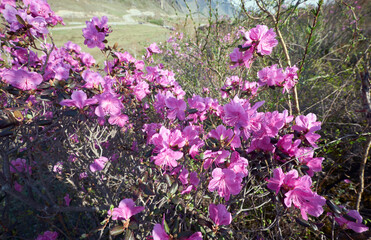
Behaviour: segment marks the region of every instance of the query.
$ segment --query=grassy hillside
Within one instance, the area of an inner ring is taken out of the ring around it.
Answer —
[[[100,62],[104,61],[104,56],[100,53],[99,49],[89,49],[83,45],[82,30],[85,26],[85,22],[95,16],[101,17],[108,16],[110,26],[112,26],[113,33],[111,33],[108,39],[110,46],[118,41],[120,49],[121,47],[135,55],[141,54],[145,47],[154,42],[162,42],[168,39],[171,33],[168,27],[174,24],[178,18],[175,14],[175,10],[165,3],[162,10],[160,1],[152,1],[140,0],[136,1],[122,0],[107,0],[103,1],[93,0],[48,0],[49,3],[54,11],[65,20],[66,26],[58,26],[52,30],[53,37],[55,42],[58,47],[62,46],[65,42],[70,41],[74,42],[83,47],[83,50],[90,53]],[[166,27],[157,25],[152,23],[163,23]]]

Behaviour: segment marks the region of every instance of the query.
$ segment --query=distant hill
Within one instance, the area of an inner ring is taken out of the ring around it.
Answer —
[[[209,5],[209,1],[205,0],[168,0],[169,4],[177,6],[180,11],[187,14],[188,10],[188,6],[192,13],[200,13],[207,16],[209,13],[210,6]],[[234,6],[230,1],[226,0],[211,0],[211,8],[213,11],[217,10],[219,15],[224,15],[233,16],[235,11],[236,10]]]
[[[49,3],[54,11],[59,12],[63,17],[72,18],[89,18],[93,15],[99,15],[103,14],[107,15],[112,19],[118,18],[116,20],[121,19],[121,16],[131,9],[137,9],[141,11],[149,11],[159,16],[172,15],[176,13],[185,14],[189,13],[187,6],[187,4],[193,15],[198,13],[202,15],[207,16],[209,12],[209,7],[208,0],[61,0],[48,0]],[[230,0],[211,0],[211,6],[214,12],[217,9],[219,15],[227,15],[232,16],[235,10],[234,6],[230,2]]]

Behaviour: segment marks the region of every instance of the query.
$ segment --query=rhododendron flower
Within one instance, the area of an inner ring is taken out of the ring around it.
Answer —
[[[156,224],[153,229],[152,234],[153,240],[170,240],[170,236],[166,233],[164,226],[165,219],[165,215],[164,214],[162,224]]]
[[[230,59],[232,64],[233,65],[229,67],[232,69],[235,68],[239,66],[243,66],[244,65],[248,69],[253,61],[253,49],[250,49],[246,51],[242,52],[239,48],[235,48],[231,54],[230,55]]]
[[[320,172],[322,169],[322,163],[324,159],[323,157],[319,157],[315,158],[313,157],[314,151],[312,148],[300,148],[296,151],[295,155],[301,164],[306,165],[309,169],[306,171],[309,176],[313,178],[314,172]]]
[[[280,85],[285,79],[285,74],[283,73],[281,68],[277,68],[277,64],[275,64],[270,67],[266,67],[259,71],[258,74],[259,80],[258,84],[261,86],[267,85],[270,86],[280,86]]]
[[[267,180],[268,182],[267,187],[272,190],[275,191],[276,196],[280,190],[282,185],[285,178],[285,174],[283,172],[281,168],[277,168],[273,170],[273,178],[271,178]]]
[[[232,129],[226,129],[224,125],[219,125],[215,130],[211,130],[209,134],[208,133],[208,138],[214,138],[221,142],[222,147],[223,146],[227,146],[229,145],[234,148],[239,148],[241,145],[241,143],[239,135],[234,133]]]
[[[69,198],[69,194],[66,194],[64,198],[66,206],[69,206],[71,201],[70,196]]]
[[[57,232],[47,231],[42,235],[40,235],[35,239],[38,240],[56,240],[58,236],[58,233]]]
[[[102,157],[99,158],[94,160],[94,163],[90,165],[90,170],[93,172],[100,171],[104,169],[105,164],[108,160],[107,158],[102,156]]]
[[[213,163],[215,163],[215,165],[219,166],[224,163],[229,156],[230,154],[230,152],[226,150],[222,150],[220,151],[214,152],[210,150],[206,150],[204,153],[204,155],[203,159],[205,159],[204,162],[203,167],[204,165],[204,169],[208,169],[212,164]]]
[[[183,153],[179,151],[174,151],[170,149],[166,148],[166,149],[162,151],[157,155],[151,158],[156,162],[154,163],[164,169],[169,168],[171,169],[177,166],[178,164],[177,160],[181,159],[183,157]]]
[[[189,237],[184,239],[180,239],[183,240],[202,240],[203,238],[202,234],[201,232],[197,232],[193,234]]]
[[[149,94],[150,94],[149,85],[147,82],[138,80],[136,81],[138,82],[133,89],[133,92],[134,94],[140,102],[144,98]]]
[[[70,41],[69,41],[64,44],[66,45],[64,45],[67,50],[77,52],[75,53],[80,53],[81,51],[81,47],[77,44],[74,43]]]
[[[291,202],[296,208],[300,209],[303,219],[308,220],[307,213],[318,218],[324,211],[322,207],[326,202],[325,198],[312,191],[308,188],[300,186],[299,183],[302,181],[308,181],[304,178],[311,178],[308,176],[303,176],[299,181],[298,185],[294,189],[289,191],[285,194],[286,198],[285,197],[284,202],[287,207],[291,207]],[[310,183],[311,186],[311,180]]]
[[[194,189],[195,191],[200,181],[198,177],[197,176],[197,172],[192,172],[189,174],[188,170],[185,168],[183,168],[183,169],[180,175],[179,174],[179,179],[182,183],[184,187],[184,189],[181,193],[181,194],[185,194],[190,192]],[[189,182],[188,180],[189,177]]]
[[[221,204],[216,205],[214,204],[210,204],[209,207],[209,214],[212,221],[217,225],[228,225],[230,224],[232,220],[232,216],[230,212],[228,212],[225,205]]]
[[[17,159],[10,162],[11,163],[10,170],[11,173],[18,173],[26,172],[26,171],[31,175],[32,173],[31,166],[28,166],[27,164],[27,160],[25,159],[17,158]]]
[[[170,108],[169,109],[167,114],[167,118],[171,120],[173,120],[177,117],[181,121],[185,119],[185,111],[187,107],[186,103],[181,99],[177,99],[173,97],[169,97],[168,99],[167,97],[165,101],[166,107]]]
[[[149,58],[150,57],[155,53],[157,54],[162,52],[159,48],[156,43],[153,43],[147,48],[146,49],[147,52],[145,58]]]
[[[297,74],[298,68],[295,66],[291,67],[288,67],[286,68],[284,73],[285,75],[285,80],[282,85],[284,89],[283,90],[283,94],[286,90],[288,92],[296,85],[298,81],[297,82],[298,77]]]
[[[128,122],[129,118],[127,115],[123,114],[118,114],[120,115],[114,115],[109,118],[108,121],[111,125],[118,125],[116,126],[122,127],[126,126],[127,122]]]
[[[225,107],[224,108],[224,113],[223,122],[228,125],[230,126],[234,126],[238,128],[244,126],[246,126],[246,122],[248,121],[248,115],[247,115],[245,110],[242,105],[238,102],[233,101],[223,106]]]
[[[66,99],[61,101],[60,104],[60,105],[65,106],[70,106],[68,107],[74,106],[80,109],[82,109],[86,106],[90,105],[95,104],[99,101],[98,100],[94,98],[88,99],[86,93],[81,90],[76,90],[78,91],[74,91],[71,95],[71,99]]]
[[[103,42],[104,41],[106,36],[110,33],[110,31],[107,25],[108,18],[104,15],[100,21],[98,17],[93,17],[91,21],[86,21],[86,26],[88,26],[81,31],[83,31],[83,35],[85,39],[84,44],[88,46],[90,48],[98,47],[100,49],[104,49],[105,46]]]
[[[135,204],[133,200],[131,199],[125,199],[120,201],[118,208],[114,208],[112,211],[108,211],[108,215],[112,215],[112,219],[115,220],[126,220],[130,219],[130,217],[137,214],[145,209],[145,207],[139,206],[135,206]]]
[[[5,82],[13,86],[22,90],[29,90],[36,89],[39,84],[43,81],[43,77],[39,74],[35,72],[29,72],[22,69],[18,69],[20,70],[8,70],[3,73],[2,77]]]
[[[317,147],[318,146],[314,143],[320,138],[320,135],[313,132],[320,130],[321,128],[321,122],[317,122],[316,120],[317,118],[315,114],[311,113],[310,112],[307,116],[301,115],[296,117],[295,120],[296,125],[293,126],[292,129],[299,132],[304,134],[305,138],[313,147]]]
[[[14,183],[14,190],[19,191],[17,192],[22,192],[23,188],[22,184],[21,186],[16,180]]]
[[[287,207],[291,207],[292,203],[296,208],[300,209],[303,219],[307,220],[308,218],[307,214],[317,217],[323,213],[323,209],[322,206],[327,202],[324,198],[313,192],[310,188],[312,184],[311,178],[308,175],[301,177],[298,176],[298,172],[296,170],[292,170],[285,174],[283,173],[281,168],[274,169],[274,174],[273,178],[266,180],[269,182],[267,187],[270,189],[275,190],[276,194],[283,188],[285,197],[284,202]]]
[[[275,39],[276,35],[276,34],[273,29],[268,29],[268,27],[264,25],[258,25],[254,28],[253,28],[248,32],[246,32],[244,37],[247,41],[241,46],[244,48],[248,47],[257,49],[255,50],[262,55],[270,55],[272,51],[273,47],[275,47],[278,43],[279,42]]]
[[[357,210],[349,210],[347,213],[347,215],[355,219],[355,221],[351,221],[342,216],[336,217],[335,215],[335,221],[339,224],[342,229],[351,229],[356,232],[358,233],[362,233],[363,232],[368,231],[369,228],[366,225],[362,224],[362,217]],[[343,208],[343,206],[338,206],[341,208]]]
[[[63,162],[58,161],[53,167],[53,172],[57,173],[58,174],[62,174],[63,166]]]
[[[112,115],[110,116],[118,115],[120,114],[122,109],[123,109],[123,105],[121,101],[115,96],[109,92],[105,92],[101,94],[94,97],[94,99],[98,99],[99,106],[95,108],[95,113],[97,116],[102,118],[107,115]]]
[[[240,156],[240,154],[236,151],[234,151],[231,156],[230,161],[228,168],[229,169],[233,170],[236,174],[237,175],[241,175],[241,177],[246,177],[248,174],[248,169],[247,171],[248,164],[248,160]]]
[[[103,86],[105,82],[103,78],[99,73],[91,71],[88,69],[82,73],[82,77],[86,84],[82,86],[85,88],[99,88],[97,87],[101,84]]]
[[[224,197],[226,201],[228,201],[230,197],[231,194],[236,195],[241,191],[242,185],[241,187],[242,178],[238,175],[236,175],[234,171],[229,169],[227,169],[215,168],[212,173],[213,178],[209,183],[208,187],[209,191],[214,192],[212,191],[217,190],[220,197]]]
[[[287,154],[288,156],[292,157],[296,154],[298,150],[298,146],[300,145],[301,141],[300,139],[296,139],[293,143],[292,141],[294,137],[294,135],[292,134],[286,134],[278,140],[277,144],[277,148],[283,153]]]

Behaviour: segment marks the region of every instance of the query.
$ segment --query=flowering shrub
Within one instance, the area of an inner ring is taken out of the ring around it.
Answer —
[[[322,169],[323,158],[314,157],[321,127],[314,114],[292,116],[286,111],[263,112],[264,101],[257,101],[258,94],[275,86],[289,92],[296,83],[298,68],[289,66],[284,70],[274,65],[261,69],[258,74],[258,81],[250,82],[233,75],[222,89],[224,102],[205,96],[194,95],[187,98],[186,93],[176,81],[176,75],[161,64],[152,65],[153,55],[162,53],[155,43],[150,46],[143,60],[136,59],[127,52],[121,52],[107,44],[105,38],[110,32],[106,17],[92,19],[83,30],[86,45],[90,48],[98,47],[108,56],[102,69],[95,65],[95,60],[77,45],[70,42],[58,49],[53,43],[37,43],[34,39],[47,40],[48,28],[63,21],[50,10],[46,1],[38,0],[15,5],[15,1],[10,1],[0,10],[8,25],[1,35],[3,56],[0,73],[2,91],[0,100],[3,113],[10,114],[1,121],[2,170],[0,179],[3,191],[18,203],[30,207],[48,221],[40,222],[35,236],[18,228],[16,234],[41,239],[55,239],[59,236],[70,238],[100,238],[107,235],[116,236],[124,233],[126,239],[227,239],[264,236],[269,237],[271,228],[280,231],[283,224],[294,226],[293,218],[311,227],[317,235],[320,218],[326,208],[326,198],[315,193],[311,178]],[[230,53],[231,67],[250,68],[256,59],[270,55],[277,44],[275,32],[266,26],[259,25],[243,33],[243,44]],[[358,212],[348,211],[352,219],[345,220],[336,213],[334,205],[329,202],[330,212],[327,217],[345,229],[349,228],[358,232],[367,231]],[[264,214],[264,223],[257,218],[258,214]],[[40,58],[35,50],[44,52]],[[76,218],[75,211],[81,214]]]

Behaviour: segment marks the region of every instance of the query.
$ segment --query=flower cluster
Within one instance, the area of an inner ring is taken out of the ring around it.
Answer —
[[[293,117],[286,111],[263,111],[264,101],[257,101],[258,92],[277,86],[289,91],[297,82],[297,67],[289,67],[284,70],[273,65],[259,71],[257,81],[250,82],[237,76],[228,77],[222,89],[222,100],[186,93],[176,80],[176,75],[161,64],[149,65],[155,61],[151,56],[162,52],[156,43],[150,45],[143,60],[137,59],[128,53],[112,50],[105,39],[111,31],[107,24],[107,17],[94,17],[83,30],[86,45],[90,48],[98,47],[108,56],[103,68],[99,68],[91,55],[81,52],[81,47],[71,42],[58,49],[52,44],[42,44],[45,53],[39,57],[37,53],[30,50],[33,45],[32,39],[22,47],[10,39],[3,49],[10,59],[9,66],[1,62],[0,79],[7,98],[0,98],[3,107],[13,100],[11,106],[23,105],[20,120],[10,128],[28,126],[47,137],[47,141],[39,141],[38,135],[16,137],[16,141],[28,155],[19,150],[9,162],[9,171],[12,187],[18,191],[39,171],[47,172],[53,178],[59,179],[66,177],[74,190],[83,196],[73,196],[72,191],[59,196],[59,203],[48,202],[50,197],[39,197],[55,210],[60,202],[65,209],[81,201],[97,204],[104,199],[105,203],[119,202],[118,207],[112,205],[103,223],[102,231],[108,226],[111,235],[117,235],[126,231],[127,237],[150,227],[153,240],[164,239],[200,240],[209,235],[216,238],[228,233],[224,230],[234,223],[234,218],[244,211],[246,203],[240,201],[254,186],[250,189],[252,182],[262,182],[270,173],[266,169],[273,169],[273,176],[267,179],[267,187],[282,199],[282,204],[293,214],[298,208],[303,219],[308,220],[309,216],[318,217],[323,213],[326,199],[312,190],[312,178],[316,172],[321,172],[323,158],[315,156],[314,152],[320,137],[321,124],[313,113]],[[7,30],[36,38],[44,38],[48,27],[61,22],[50,9],[46,1],[25,1],[22,8],[13,1],[0,5],[0,10],[9,24]],[[233,51],[230,57],[234,68],[240,66],[251,67],[256,57],[268,56],[277,44],[275,32],[266,26],[259,25],[243,33],[244,43]],[[353,221],[339,215],[333,215],[340,226],[360,232],[366,230],[361,217],[354,212],[348,211]],[[55,159],[39,164],[41,158],[55,154],[53,147],[43,143],[50,140],[57,141],[65,137],[59,147],[65,149],[64,160]],[[47,231],[36,239],[57,239],[58,233]],[[173,228],[169,229],[165,217],[172,219]],[[126,199],[116,200],[121,193],[125,195]],[[177,221],[170,213],[179,212]],[[1,135],[7,137],[13,135],[5,131]],[[146,219],[147,223],[139,223],[138,218]],[[34,152],[41,153],[38,158],[32,157]],[[136,206],[134,199],[138,199],[142,206]],[[209,215],[202,213],[208,208]]]

